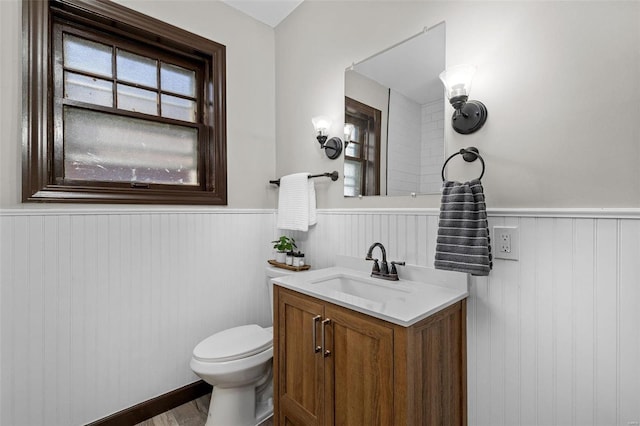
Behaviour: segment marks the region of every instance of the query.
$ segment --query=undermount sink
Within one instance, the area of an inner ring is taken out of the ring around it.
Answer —
[[[309,284],[321,286],[328,290],[371,301],[381,303],[385,303],[391,300],[404,299],[411,293],[411,288],[399,283],[401,281],[385,281],[375,278],[367,278],[345,273],[342,273],[312,281]]]
[[[349,261],[346,265],[307,271],[272,279],[271,283],[308,295],[403,326],[409,326],[468,296],[468,286],[466,274],[439,270],[409,265],[400,272],[401,278],[397,281],[388,281],[378,278],[371,277],[369,272],[363,269],[371,267],[370,263],[363,262],[361,267],[357,261]],[[403,273],[410,279],[403,279]]]

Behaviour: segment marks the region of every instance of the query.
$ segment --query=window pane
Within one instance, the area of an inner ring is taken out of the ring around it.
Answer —
[[[64,66],[70,68],[101,75],[112,77],[112,48],[106,45],[85,40],[68,34],[63,34],[63,43]]]
[[[112,82],[64,71],[64,88],[65,98],[103,106],[112,107],[113,105]]]
[[[184,68],[164,63],[161,64],[161,90],[175,93],[187,96],[195,97],[195,83],[196,81],[195,72]]]
[[[70,107],[64,107],[64,155],[65,179],[119,182],[135,182],[194,185],[198,185],[197,166],[197,129],[152,122]]]
[[[362,176],[362,166],[360,162],[345,160],[344,165],[344,196],[356,196],[360,195],[361,182]]]
[[[117,107],[121,109],[153,115],[158,115],[157,104],[157,93],[152,91],[136,88],[129,86],[118,84],[117,87]]]
[[[156,88],[158,87],[157,78],[157,61],[152,59],[121,50],[118,50],[116,59],[117,65],[117,79]]]
[[[162,116],[190,122],[195,122],[196,114],[196,103],[190,100],[162,94],[161,99]]]

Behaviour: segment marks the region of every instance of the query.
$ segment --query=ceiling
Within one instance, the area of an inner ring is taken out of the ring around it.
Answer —
[[[228,5],[274,28],[297,7],[304,0],[220,0]]]

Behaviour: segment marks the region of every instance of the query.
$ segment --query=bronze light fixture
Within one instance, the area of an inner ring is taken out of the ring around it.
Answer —
[[[328,132],[331,125],[331,121],[329,118],[322,116],[312,118],[312,123],[317,134],[316,139],[318,140],[321,149],[325,149],[325,153],[329,159],[337,159],[340,155],[343,148],[341,139],[337,137],[328,138]]]
[[[344,141],[345,151],[350,141],[351,142],[353,140],[355,132],[355,127],[354,125],[350,123],[346,123],[344,126]]]
[[[452,67],[442,72],[439,76],[445,86],[448,99],[455,110],[452,117],[452,126],[455,131],[462,134],[468,134],[473,133],[481,128],[486,121],[488,113],[486,107],[482,102],[474,100],[468,100],[472,80],[476,70],[476,66],[464,64]]]

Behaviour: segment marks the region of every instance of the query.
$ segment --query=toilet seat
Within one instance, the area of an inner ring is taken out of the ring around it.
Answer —
[[[206,362],[223,362],[236,360],[249,357],[264,351],[272,346],[273,336],[271,327],[265,329],[255,324],[251,324],[232,328],[219,332],[205,339],[196,346],[193,351],[193,356],[196,360]]]

